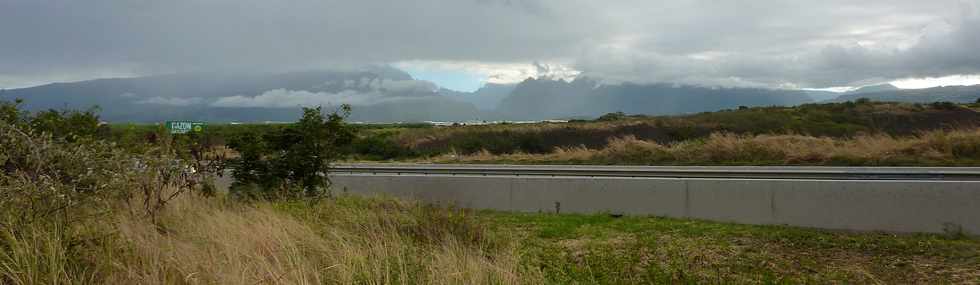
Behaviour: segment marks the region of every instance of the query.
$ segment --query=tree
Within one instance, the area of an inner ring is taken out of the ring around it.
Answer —
[[[81,138],[91,138],[97,136],[100,123],[97,106],[85,111],[71,110],[56,110],[52,109],[44,111],[38,112],[30,119],[30,124],[32,129],[50,134],[56,138],[64,139],[68,141],[75,141]]]
[[[40,133],[46,133],[57,139],[73,142],[83,138],[92,138],[97,136],[100,132],[100,120],[98,115],[99,107],[93,107],[85,111],[73,110],[59,110],[51,109],[34,113],[27,112],[20,109],[23,100],[18,99],[12,102],[0,101],[0,123],[5,123],[10,125],[19,126],[24,129],[28,129]]]
[[[280,130],[260,135],[253,132],[245,133],[235,137],[229,142],[229,146],[240,154],[239,158],[232,161],[234,182],[232,189],[236,194],[256,198],[273,198],[316,197],[322,196],[330,186],[330,181],[327,175],[330,163],[341,157],[343,149],[350,144],[354,137],[353,129],[344,122],[350,111],[349,105],[343,105],[338,111],[324,116],[321,107],[313,108],[304,108],[302,118],[296,123]]]
[[[0,123],[5,123],[13,125],[23,123],[27,116],[26,112],[20,110],[19,106],[24,100],[18,99],[13,102],[0,101]]]
[[[597,117],[597,121],[615,121],[622,120],[627,118],[626,114],[620,111],[618,112],[608,113],[603,115],[598,118]]]

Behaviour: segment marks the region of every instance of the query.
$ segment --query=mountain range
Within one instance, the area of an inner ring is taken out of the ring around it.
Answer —
[[[416,80],[403,71],[385,66],[375,66],[353,70],[308,71],[270,74],[262,73],[191,73],[128,78],[101,79],[68,83],[56,83],[27,88],[0,90],[0,100],[24,99],[23,107],[28,110],[59,109],[86,109],[98,105],[102,119],[112,122],[157,122],[167,120],[196,120],[218,122],[292,121],[298,118],[300,106],[324,106],[328,111],[344,103],[352,105],[351,121],[388,122],[501,120],[530,120],[596,117],[609,112],[658,115],[693,113],[736,108],[740,106],[794,105],[822,101],[843,101],[864,98],[886,101],[924,102],[937,101],[974,102],[980,95],[980,86],[934,88],[915,90],[902,90],[890,85],[869,86],[846,93],[752,88],[717,88],[671,84],[638,84],[632,83],[604,84],[601,80],[583,77],[568,81],[548,78],[529,78],[517,84],[488,84],[473,92],[461,92],[442,88],[428,81]]]
[[[496,112],[500,116],[510,119],[538,119],[580,117],[596,117],[609,112],[621,112],[632,114],[662,115],[692,113],[734,108],[742,106],[796,105],[815,101],[803,91],[742,88],[713,88],[683,85],[665,84],[639,84],[627,83],[608,85],[602,84],[597,80],[581,77],[571,81],[540,79],[528,79],[517,86],[510,95],[503,100]]]

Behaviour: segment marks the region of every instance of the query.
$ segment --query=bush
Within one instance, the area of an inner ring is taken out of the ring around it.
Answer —
[[[324,117],[321,107],[304,109],[303,117],[296,123],[276,131],[259,135],[253,132],[247,132],[239,135],[230,141],[229,146],[240,154],[240,158],[230,161],[235,167],[232,174],[235,179],[231,189],[243,197],[260,198],[275,198],[318,197],[326,193],[331,181],[326,175],[330,163],[340,158],[343,150],[350,144],[354,136],[353,129],[343,122],[349,114],[351,108],[345,104],[341,109],[341,113],[334,112]]]
[[[85,111],[69,110],[50,110],[39,112],[30,119],[30,125],[33,130],[52,134],[56,138],[64,139],[70,141],[75,141],[84,138],[92,138],[105,131],[100,131],[100,123],[96,107]]]
[[[971,159],[980,160],[980,137],[965,137],[956,139],[951,142],[951,152],[954,158],[961,159]]]
[[[96,217],[111,207],[113,203],[128,202],[138,196],[141,200],[139,212],[151,217],[171,199],[183,192],[207,183],[212,173],[201,171],[190,171],[191,167],[177,157],[174,151],[165,144],[159,147],[149,148],[143,153],[135,154],[127,152],[107,141],[86,138],[93,133],[84,133],[92,119],[97,117],[92,113],[63,117],[61,112],[51,112],[43,116],[45,124],[16,125],[0,122],[0,188],[0,226],[19,228],[28,227],[38,221],[55,222],[66,228],[78,220]],[[44,126],[44,131],[35,130],[30,126]],[[56,138],[53,134],[65,134],[63,138]]]
[[[959,107],[956,103],[945,101],[941,101],[943,102],[934,102],[930,104],[934,109],[943,110],[954,110],[959,108]]]
[[[626,114],[622,112],[615,112],[611,113],[608,113],[603,115],[599,117],[596,121],[615,121],[622,120],[627,118]]]
[[[45,133],[50,134],[56,139],[62,139],[70,141],[75,141],[86,138],[93,138],[101,134],[107,135],[107,129],[101,127],[99,117],[97,113],[99,109],[94,107],[86,111],[72,110],[48,110],[31,114],[25,111],[20,110],[19,106],[23,101],[18,99],[13,102],[0,101],[0,123],[4,123],[11,126],[16,126],[22,129],[29,129],[37,133]]]
[[[5,123],[11,125],[23,124],[27,114],[18,108],[23,101],[19,99],[13,102],[0,101],[0,123]]]
[[[353,141],[351,146],[353,154],[364,156],[364,158],[374,160],[387,160],[416,155],[413,151],[400,145],[391,138],[390,135],[382,134],[377,134],[357,138]]]
[[[110,145],[99,142],[90,142],[71,144],[60,143],[52,138],[50,134],[39,134],[29,129],[24,129],[0,122],[0,164],[2,168],[0,174],[0,202],[0,228],[21,228],[29,226],[37,221],[57,220],[61,223],[69,224],[78,217],[92,214],[76,212],[90,208],[105,208],[108,200],[128,189],[128,179],[118,174],[133,163]]]
[[[112,143],[93,138],[97,117],[94,112],[46,111],[35,116],[19,110],[17,104],[0,103],[3,118],[0,124],[0,229],[0,284],[42,284],[103,283],[94,281],[111,265],[90,253],[113,250],[107,246],[115,237],[106,221],[118,216],[125,215],[146,222],[147,226],[161,232],[167,231],[157,218],[160,210],[178,196],[197,187],[207,173],[191,172],[165,145],[137,154],[124,151]]]

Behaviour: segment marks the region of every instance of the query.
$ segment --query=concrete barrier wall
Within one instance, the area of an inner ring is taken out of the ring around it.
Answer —
[[[785,180],[650,178],[531,177],[525,176],[475,176],[332,174],[335,190],[364,195],[381,194],[478,209],[530,212],[554,212],[559,209],[563,213],[598,213],[602,212],[702,219],[751,224],[773,224],[847,230],[941,233],[950,228],[958,228],[968,234],[980,235],[980,182],[918,181],[869,181]]]

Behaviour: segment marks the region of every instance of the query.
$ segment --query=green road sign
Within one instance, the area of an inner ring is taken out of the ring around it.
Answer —
[[[181,121],[166,121],[166,128],[173,134],[202,133],[207,125],[203,122]]]

